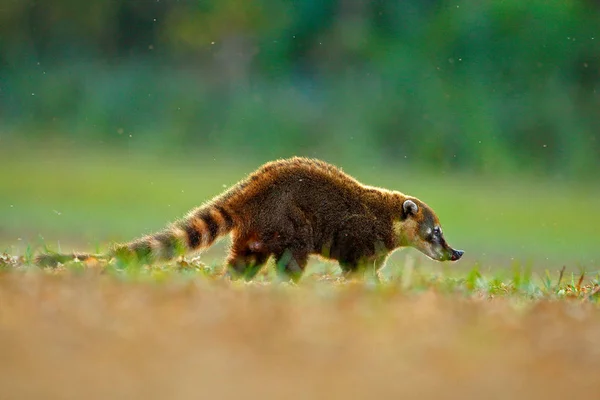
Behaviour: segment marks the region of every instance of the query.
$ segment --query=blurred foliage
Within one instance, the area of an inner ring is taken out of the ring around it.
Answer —
[[[372,157],[436,168],[459,168],[482,172],[532,172],[567,177],[591,177],[600,165],[600,117],[600,7],[595,1],[522,0],[412,0],[400,1],[330,0],[278,1],[202,0],[104,1],[52,0],[48,1],[0,0],[0,134],[4,137],[65,140],[118,145],[127,143],[141,148],[231,150],[273,158],[289,152],[308,154],[335,153],[361,158]]]

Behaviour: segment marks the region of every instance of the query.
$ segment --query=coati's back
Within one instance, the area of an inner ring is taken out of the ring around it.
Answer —
[[[267,164],[248,177],[242,189],[228,199],[229,206],[245,221],[255,221],[266,218],[272,223],[286,216],[280,214],[294,208],[301,210],[314,225],[326,224],[355,213],[365,212],[365,204],[371,199],[382,202],[384,196],[381,190],[372,190],[357,181],[336,167],[318,160],[295,157],[290,159],[282,160]]]

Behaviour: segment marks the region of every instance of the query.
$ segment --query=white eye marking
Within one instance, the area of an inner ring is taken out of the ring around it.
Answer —
[[[432,231],[431,227],[430,229],[429,227],[427,230],[427,235],[431,235]]]

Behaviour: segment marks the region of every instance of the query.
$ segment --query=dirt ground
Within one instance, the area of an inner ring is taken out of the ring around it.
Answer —
[[[600,395],[600,307],[575,301],[523,303],[509,299],[474,299],[428,292],[407,294],[393,289],[371,290],[360,284],[326,282],[290,287],[265,284],[237,284],[201,279],[177,283],[134,283],[101,276],[58,276],[4,273],[0,275],[0,399],[335,399],[415,398],[424,399],[556,399],[577,396],[592,398]]]

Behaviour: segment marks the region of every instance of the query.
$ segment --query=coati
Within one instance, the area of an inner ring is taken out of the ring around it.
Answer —
[[[367,270],[376,271],[383,266],[388,256],[398,247],[412,246],[435,261],[459,260],[464,252],[450,247],[445,240],[438,218],[431,208],[417,198],[395,191],[364,185],[338,168],[321,160],[297,157],[269,162],[221,194],[197,208],[159,232],[142,237],[128,243],[116,245],[105,255],[48,253],[39,255],[36,261],[42,265],[53,265],[76,258],[83,260],[91,257],[111,259],[112,257],[149,264],[157,261],[168,261],[189,252],[208,247],[220,236],[231,233],[232,241],[226,263],[226,274],[234,278],[251,279],[267,261],[273,255],[279,272],[295,281],[301,276],[310,255],[316,254],[328,259],[337,260],[345,275]]]

